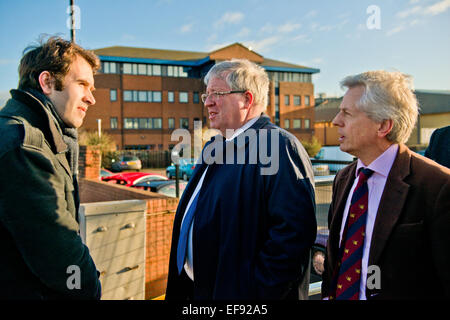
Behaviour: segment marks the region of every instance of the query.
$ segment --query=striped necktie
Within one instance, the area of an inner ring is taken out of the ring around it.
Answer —
[[[336,300],[358,300],[359,296],[361,275],[362,257],[363,253],[368,206],[368,190],[367,181],[374,171],[365,168],[359,171],[359,179],[352,196],[351,203],[340,247],[340,261],[338,264],[339,272],[335,284],[335,296]]]

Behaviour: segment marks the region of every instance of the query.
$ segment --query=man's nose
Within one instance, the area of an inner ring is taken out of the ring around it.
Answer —
[[[340,111],[334,118],[332,121],[332,124],[335,126],[339,126],[341,125],[340,116]]]
[[[85,96],[84,102],[90,104],[88,105],[93,105],[97,102],[96,101],[93,94],[90,90],[87,90],[87,92]]]

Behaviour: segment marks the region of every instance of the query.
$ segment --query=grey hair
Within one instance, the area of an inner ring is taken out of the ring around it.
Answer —
[[[365,88],[364,92],[360,99],[356,104],[357,108],[366,113],[368,117],[376,122],[381,122],[389,119],[393,120],[393,127],[391,131],[387,136],[388,141],[399,143],[406,143],[415,125],[418,115],[419,110],[416,97],[412,91],[412,77],[399,72],[391,72],[380,70],[375,71],[370,71],[344,78],[341,82],[341,86],[349,88],[361,85]]]
[[[265,110],[267,107],[268,102],[269,80],[267,73],[263,68],[248,60],[244,59],[231,59],[233,60],[224,61],[216,64],[209,70],[204,79],[204,83],[207,85],[211,77],[216,77],[226,81],[232,90],[248,90],[253,94],[254,104],[261,107]]]

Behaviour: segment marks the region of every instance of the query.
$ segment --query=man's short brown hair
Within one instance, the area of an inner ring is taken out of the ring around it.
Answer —
[[[55,89],[59,91],[63,90],[63,80],[68,72],[73,61],[79,56],[85,59],[91,66],[94,73],[99,69],[100,65],[98,57],[91,51],[82,48],[76,44],[56,36],[52,36],[44,43],[42,39],[39,45],[35,46],[30,46],[25,49],[19,67],[19,89],[27,89],[25,88],[35,89],[42,92],[42,89],[39,83],[39,76],[43,71],[47,71],[52,75],[55,80]]]

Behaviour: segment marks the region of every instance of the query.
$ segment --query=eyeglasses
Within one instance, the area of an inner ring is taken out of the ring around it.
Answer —
[[[209,94],[204,93],[204,94],[201,95],[201,99],[203,103],[205,103],[207,99],[210,95],[213,95],[216,99],[221,97],[225,95],[236,93],[244,93],[248,90],[232,90],[234,91],[217,92],[213,92]]]

